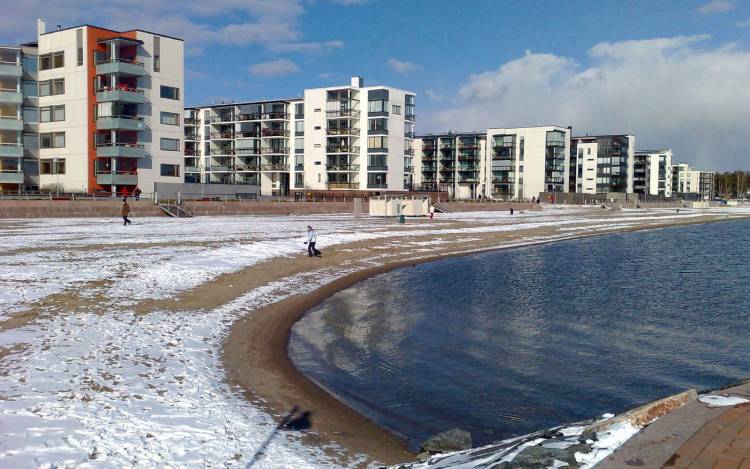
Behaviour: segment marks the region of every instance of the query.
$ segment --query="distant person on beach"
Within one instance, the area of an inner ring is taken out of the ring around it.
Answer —
[[[133,193],[136,201],[139,201],[141,193],[141,190],[137,185]]]
[[[510,215],[514,215],[514,210],[512,206],[510,209]]]
[[[321,252],[315,248],[316,243],[317,235],[313,227],[308,225],[308,238],[305,243],[308,247],[308,253],[309,257],[321,257]]]
[[[429,210],[429,218],[431,219],[435,218],[434,217],[435,208],[434,205],[430,205]]]
[[[128,203],[127,202],[127,197],[123,198],[123,203],[121,211],[121,213],[123,220],[123,226],[131,224],[131,222],[128,217],[130,213],[130,207]]]

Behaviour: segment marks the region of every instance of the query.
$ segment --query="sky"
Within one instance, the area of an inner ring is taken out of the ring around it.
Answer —
[[[352,75],[364,76],[366,85],[386,85],[413,91],[417,96],[417,133],[554,124],[573,127],[574,135],[605,133],[635,133],[638,149],[673,148],[675,160],[714,170],[750,169],[746,124],[750,121],[750,0],[565,0],[188,0],[84,1],[62,0],[0,0],[0,42],[13,44],[34,39],[36,18],[44,18],[50,30],[58,24],[67,27],[86,23],[116,29],[142,29],[185,38],[186,106],[226,99],[253,100],[300,96],[305,88],[346,84]]]

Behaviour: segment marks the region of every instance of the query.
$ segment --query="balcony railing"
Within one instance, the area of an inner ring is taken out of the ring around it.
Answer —
[[[146,126],[142,117],[121,115],[122,116],[101,116],[96,119],[96,125],[98,130],[106,130],[115,129],[141,131],[146,130]]]
[[[138,178],[137,171],[119,171],[113,172],[101,170],[98,170],[96,176],[97,184],[102,185],[134,185],[138,184]]]
[[[264,128],[261,132],[262,137],[288,137],[290,133],[289,134],[289,130],[282,129]]]
[[[236,138],[257,138],[261,137],[259,132],[246,131],[242,131],[240,132],[236,132]]]
[[[233,172],[236,168],[232,165],[225,166],[223,165],[212,165],[207,168],[210,172]]]
[[[22,119],[16,116],[0,116],[0,130],[7,130],[18,131],[23,130],[24,124]]]
[[[404,166],[404,172],[407,173],[413,173],[414,169],[414,167],[412,166]]]
[[[261,166],[257,164],[253,165],[237,164],[236,166],[236,170],[239,171],[252,172],[256,172],[260,171]]]
[[[261,170],[264,171],[289,171],[289,165],[285,164],[264,164],[262,165],[261,166]]]
[[[423,144],[422,146],[422,150],[425,151],[434,151],[436,148],[437,147],[433,144]]]
[[[515,183],[515,178],[507,178],[493,177],[490,181],[494,184],[502,184]]]
[[[146,76],[146,74],[143,63],[128,59],[111,59],[98,61],[96,65],[96,75],[107,75],[115,73],[118,73],[126,75],[139,76]]]
[[[459,165],[457,168],[459,172],[478,172],[479,170],[479,168],[475,166],[463,166]]]
[[[264,154],[288,154],[290,150],[289,147],[268,147],[266,148],[261,148],[261,153]]]
[[[460,183],[478,183],[480,179],[476,178],[459,178],[458,181]]]
[[[367,168],[368,171],[388,171],[388,166],[382,166],[372,165],[368,165]]]
[[[144,145],[135,143],[102,143],[97,145],[97,156],[102,157],[123,157],[142,158],[146,156]]]
[[[23,145],[15,143],[0,143],[0,157],[22,157],[24,148]]]
[[[218,147],[220,148],[210,148],[209,155],[235,155],[236,151],[234,148],[224,148]]]
[[[240,155],[259,155],[263,152],[261,152],[261,148],[239,148],[235,149],[235,154]]]
[[[549,147],[565,147],[565,141],[561,140],[550,140],[546,142],[546,145]]]
[[[0,103],[22,104],[23,100],[23,95],[21,91],[15,88],[0,88]]]
[[[481,157],[477,154],[459,154],[458,156],[458,160],[476,160],[480,158]]]
[[[326,146],[326,153],[359,153],[360,147],[356,146],[336,145]]]
[[[289,115],[289,113],[285,112],[267,112],[264,117],[267,119],[288,119]]]
[[[201,172],[201,166],[185,166],[185,172],[188,173],[197,173]]]
[[[367,184],[367,188],[370,189],[387,189],[388,187],[387,183],[372,183],[368,182]]]
[[[404,151],[404,155],[413,156],[415,155],[414,149],[405,149]]]
[[[117,87],[106,87],[96,90],[96,98],[97,102],[112,102],[116,101],[128,103],[141,104],[146,102],[144,90],[139,88],[124,86],[119,86]]]
[[[184,118],[183,121],[185,126],[189,125],[193,126],[194,125],[198,125],[200,124],[199,119],[193,118]]]
[[[234,139],[235,137],[235,133],[233,132],[211,132],[210,135],[211,139],[219,140],[222,139]]]
[[[414,114],[406,114],[405,116],[405,120],[410,121],[415,121],[416,115]]]
[[[326,164],[326,170],[330,172],[355,172],[359,171],[360,165],[358,164]]]
[[[327,128],[327,135],[359,135],[361,129],[355,128]]]
[[[329,118],[352,117],[360,117],[360,110],[348,109],[350,110],[338,110],[326,111],[326,117]]]
[[[244,113],[238,115],[237,118],[238,121],[259,120],[262,120],[263,114],[261,113]]]

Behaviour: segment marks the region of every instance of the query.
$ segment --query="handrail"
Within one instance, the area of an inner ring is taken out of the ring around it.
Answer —
[[[114,58],[116,59],[107,59],[97,60],[96,65],[108,63],[115,63],[119,62],[124,63],[130,63],[130,64],[143,66],[145,64],[142,62],[138,62],[133,59]]]
[[[23,91],[16,88],[0,88],[0,92],[16,92],[21,93],[19,92]]]
[[[144,90],[140,88],[130,87],[125,87],[119,86],[117,87],[105,87],[97,89],[96,88],[96,92],[105,92],[120,91],[124,91],[144,94]]]
[[[97,116],[96,118],[97,120],[104,119],[114,118],[123,119],[136,120],[143,121],[144,119],[143,117],[126,115],[113,115],[109,116]]]
[[[97,143],[96,146],[97,148],[104,147],[118,147],[139,148],[144,148],[143,144],[121,143]]]

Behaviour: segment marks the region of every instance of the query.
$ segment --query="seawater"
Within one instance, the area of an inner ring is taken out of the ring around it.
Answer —
[[[631,407],[691,388],[708,389],[730,384],[750,375],[749,317],[750,313],[750,221],[733,221],[593,237],[443,260],[400,269],[374,277],[338,293],[307,313],[294,327],[289,348],[291,358],[299,369],[362,413],[391,430],[409,438],[413,447],[435,433],[455,427],[470,431],[477,445]]]

